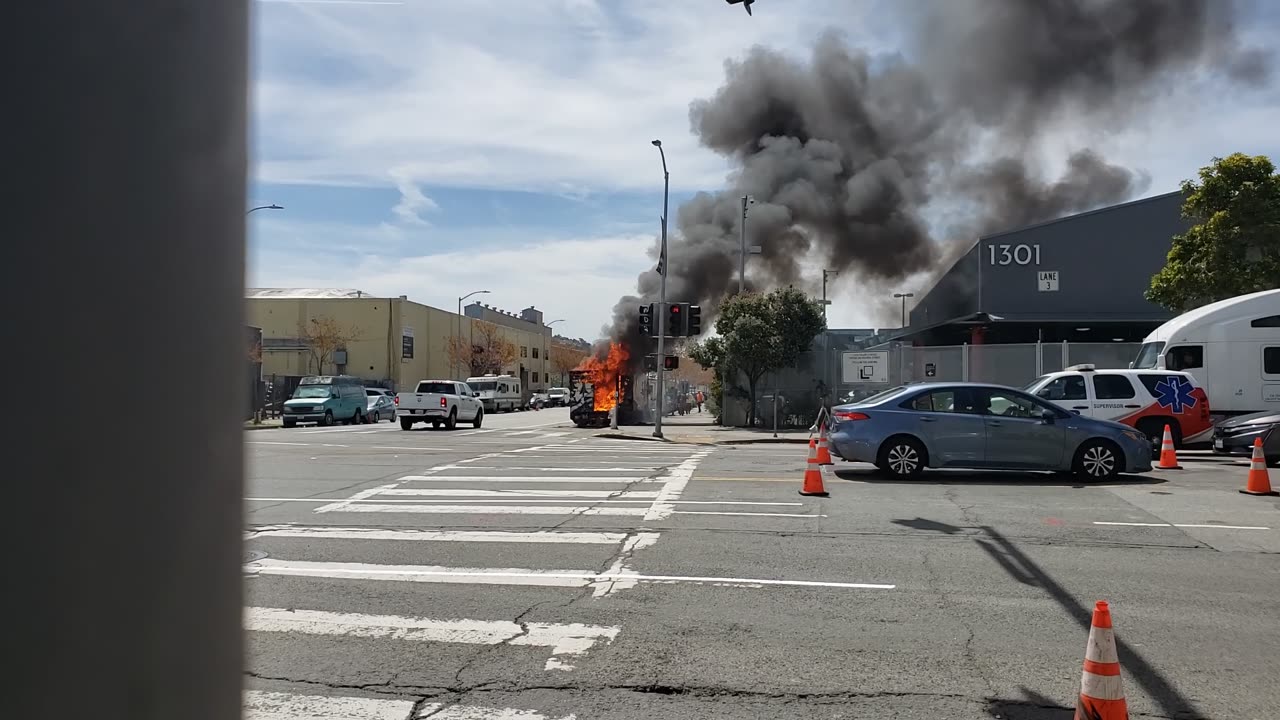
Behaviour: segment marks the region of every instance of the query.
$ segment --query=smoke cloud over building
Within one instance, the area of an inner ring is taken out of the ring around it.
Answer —
[[[1134,125],[1151,102],[1185,79],[1210,71],[1234,82],[1264,83],[1268,57],[1242,46],[1237,36],[1240,8],[1226,0],[952,0],[910,4],[902,18],[907,35],[903,56],[875,57],[845,44],[833,31],[819,40],[805,62],[759,46],[726,65],[726,83],[712,96],[690,104],[691,128],[703,145],[731,159],[734,169],[723,191],[698,194],[675,211],[670,231],[668,300],[701,304],[709,320],[721,300],[737,290],[740,196],[753,195],[746,244],[763,246],[763,254],[748,259],[748,286],[765,289],[790,284],[811,288],[816,280],[802,275],[801,260],[842,271],[842,280],[884,289],[925,272],[941,273],[981,234],[1016,227],[1128,199],[1148,185],[1145,174],[1113,164],[1088,146],[1078,147],[1057,176],[1047,176],[1036,160],[1049,127],[1068,121],[1074,135],[1099,138]],[[636,305],[657,300],[659,277],[651,270],[639,276],[636,295],[619,300],[607,336],[630,344],[639,341]],[[938,238],[924,217],[939,204],[960,209]]]

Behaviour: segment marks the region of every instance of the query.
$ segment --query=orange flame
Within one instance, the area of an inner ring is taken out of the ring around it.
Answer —
[[[576,369],[587,372],[586,379],[592,383],[594,388],[594,411],[612,410],[617,403],[613,393],[618,389],[618,379],[624,371],[629,355],[627,348],[617,343],[610,343],[609,351],[606,357],[601,359],[591,355],[583,360]]]

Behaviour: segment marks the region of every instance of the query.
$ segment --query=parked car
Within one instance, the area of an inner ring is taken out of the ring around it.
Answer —
[[[527,404],[527,408],[536,410],[540,410],[548,404],[548,394],[535,392],[531,394]]]
[[[569,392],[568,388],[560,387],[553,387],[548,389],[547,396],[549,406],[563,406],[568,404]]]
[[[363,422],[367,404],[362,379],[351,376],[309,376],[302,379],[291,399],[285,401],[282,421],[283,427],[292,427],[299,423],[317,423],[323,425],[332,425],[338,422],[353,424]]]
[[[398,419],[403,430],[409,430],[416,422],[427,422],[437,429],[442,425],[451,430],[455,428],[458,422],[470,422],[476,428],[481,428],[484,416],[484,407],[478,398],[479,392],[472,390],[467,383],[445,380],[425,380],[419,382],[413,392],[402,392],[397,394],[395,401]]]
[[[1098,369],[1089,363],[1045,375],[1025,387],[1028,392],[1084,416],[1114,421],[1133,427],[1147,435],[1157,453],[1162,442],[1164,426],[1169,425],[1175,447],[1182,448],[1186,443],[1209,442],[1213,430],[1208,396],[1193,376],[1185,372],[1166,370]]]
[[[1263,450],[1269,466],[1280,466],[1280,411],[1265,411],[1248,415],[1236,416],[1220,423],[1214,428],[1213,449],[1215,454],[1251,456],[1255,439],[1262,438]]]
[[[1091,480],[1107,480],[1123,472],[1134,473],[1151,471],[1150,440],[1136,429],[1111,421],[1079,416],[1060,406],[1013,388],[973,383],[924,383],[898,387],[858,402],[832,408],[831,452],[844,460],[872,463],[886,473],[905,478],[918,476],[925,468],[955,468],[1073,472]]]
[[[396,420],[396,408],[392,391],[381,388],[366,388],[367,406],[365,417],[366,422],[374,423],[379,422],[384,418],[391,422]]]

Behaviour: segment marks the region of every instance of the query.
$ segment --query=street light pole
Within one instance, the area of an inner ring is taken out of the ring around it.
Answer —
[[[661,235],[659,256],[661,266],[660,294],[658,306],[658,321],[657,326],[658,334],[656,358],[657,362],[656,373],[656,415],[653,436],[657,438],[663,438],[662,426],[664,391],[664,340],[666,329],[666,277],[669,271],[670,259],[667,254],[667,230],[669,175],[661,140],[653,140],[652,144],[658,148],[663,167],[664,183],[663,213],[661,219]]]
[[[544,382],[548,389],[550,388],[548,367],[550,366],[549,349],[549,337],[552,333],[548,332],[544,337],[543,358]],[[543,323],[545,327],[549,329],[551,325],[564,321],[564,319],[558,319]]]
[[[252,213],[256,211],[265,209],[280,210],[284,209],[283,206],[278,205],[273,203],[273,204],[254,207],[248,210],[245,214],[247,216]]]
[[[830,392],[831,384],[830,367],[829,329],[827,325],[827,308],[830,302],[827,298],[827,290],[828,278],[838,275],[838,271],[822,269],[822,309],[824,321],[823,340],[823,371],[822,384],[825,392],[820,401],[825,405],[827,396]]]
[[[754,199],[748,195],[743,195],[741,199],[740,247],[739,285],[738,289],[739,295],[745,291],[745,259],[748,253],[748,248],[746,244],[746,230],[748,211],[748,206],[754,203]],[[758,251],[755,247],[751,251]]]
[[[896,293],[892,296],[895,298],[901,298],[902,304],[901,326],[904,330],[907,326],[906,317],[906,309],[905,307],[907,298],[914,297],[914,293]]]
[[[454,352],[460,354],[460,343],[461,341],[460,334],[462,311],[462,302],[467,299],[475,295],[484,294],[490,294],[489,290],[478,290],[458,298],[456,325],[456,333],[453,340]],[[452,367],[456,373],[457,363],[453,361],[458,358],[450,358]],[[465,380],[465,377],[460,377],[459,380]]]

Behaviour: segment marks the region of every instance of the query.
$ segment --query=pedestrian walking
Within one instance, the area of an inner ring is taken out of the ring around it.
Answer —
[[[698,391],[695,396],[695,400],[697,407],[698,414],[702,412],[702,406],[705,400],[705,397],[702,391]]]

